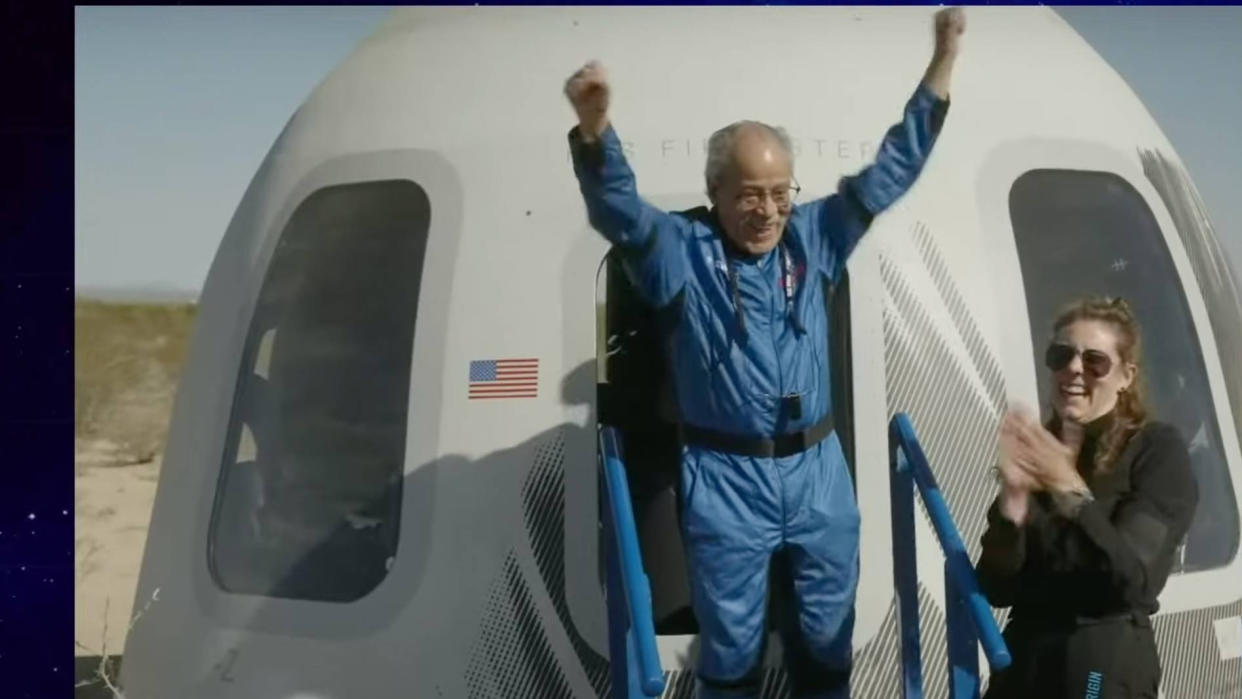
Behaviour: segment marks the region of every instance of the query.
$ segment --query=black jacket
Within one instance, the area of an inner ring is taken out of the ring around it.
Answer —
[[[1167,581],[1175,555],[1189,528],[1199,496],[1186,445],[1174,426],[1151,422],[1132,435],[1113,467],[1103,474],[1092,473],[1091,465],[1098,438],[1112,419],[1111,414],[1089,425],[1077,466],[1096,498],[1069,520],[1056,512],[1046,492],[1032,496],[1027,519],[1020,528],[1000,515],[996,501],[988,511],[989,526],[982,538],[982,551],[976,569],[982,589],[994,607],[1013,606],[1013,618],[1097,617],[1136,611],[1151,614],[1158,610],[1157,596]]]

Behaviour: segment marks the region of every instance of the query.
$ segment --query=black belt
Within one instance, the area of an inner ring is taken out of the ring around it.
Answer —
[[[736,455],[763,458],[779,458],[800,453],[814,446],[833,433],[833,416],[829,412],[821,420],[804,430],[780,435],[773,438],[757,438],[724,433],[683,423],[680,427],[681,440],[684,444]]]
[[[1058,610],[1043,610],[1038,615],[1027,610],[1024,614],[1010,613],[1014,622],[1037,629],[1056,628],[1075,628],[1107,623],[1123,622],[1127,621],[1139,627],[1152,628],[1149,615],[1140,609],[1101,614],[1076,614]]]

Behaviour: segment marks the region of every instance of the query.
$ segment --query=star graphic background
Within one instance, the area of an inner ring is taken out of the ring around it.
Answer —
[[[0,131],[7,163],[0,176],[0,319],[0,391],[4,398],[0,416],[0,677],[4,677],[0,695],[17,699],[38,699],[71,696],[73,680],[71,645],[73,630],[73,359],[73,201],[72,8],[66,4],[10,4],[6,17],[6,37],[0,48],[5,83],[24,96],[0,111]]]

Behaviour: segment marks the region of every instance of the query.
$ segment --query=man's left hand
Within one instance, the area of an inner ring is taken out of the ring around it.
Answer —
[[[964,11],[959,7],[950,7],[939,11],[934,15],[935,53],[940,56],[957,56],[961,36],[964,32],[966,27],[966,19]]]
[[[939,10],[934,17],[933,24],[935,39],[935,47],[931,61],[924,76],[924,84],[940,99],[948,99],[952,69],[958,53],[961,37],[965,30],[965,13],[961,8],[953,7]]]

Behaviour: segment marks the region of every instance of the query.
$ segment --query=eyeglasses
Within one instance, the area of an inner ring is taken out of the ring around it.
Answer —
[[[1084,373],[1098,379],[1108,375],[1112,367],[1112,359],[1104,352],[1098,350],[1086,349],[1080,352],[1075,347],[1061,343],[1051,343],[1047,349],[1045,355],[1045,364],[1051,371],[1059,371],[1067,367],[1076,355],[1081,354]]]
[[[742,189],[736,197],[736,201],[739,207],[744,210],[752,210],[762,205],[766,196],[770,196],[773,202],[779,210],[786,211],[791,207],[801,190],[797,183],[775,187],[769,191],[759,188],[747,187]]]

